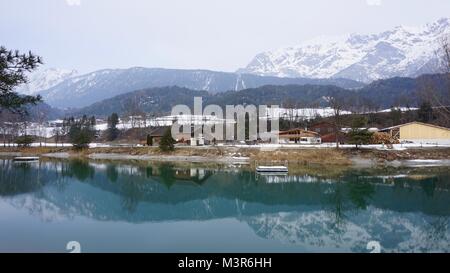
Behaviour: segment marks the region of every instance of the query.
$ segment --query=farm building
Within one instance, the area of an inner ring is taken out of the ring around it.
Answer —
[[[207,144],[209,144],[209,141],[206,141],[203,135],[202,130],[203,129],[200,129],[194,134],[194,128],[192,128],[193,132],[189,133],[185,133],[181,132],[177,133],[174,135],[172,135],[173,139],[178,143],[190,144],[192,146],[201,146]],[[151,130],[148,135],[148,137],[152,139],[152,142],[154,146],[159,145],[161,139],[167,130],[171,130],[171,126],[159,126],[161,127],[156,127]],[[194,137],[194,135],[197,135],[197,137]]]
[[[409,141],[417,143],[430,144],[450,144],[450,129],[448,128],[438,126],[419,122],[412,122],[404,124],[387,128],[380,130],[381,132],[385,132],[389,133],[392,138],[400,141],[401,142]]]
[[[160,141],[164,134],[165,134],[166,130],[170,130],[170,127],[166,126],[160,126],[162,127],[158,127],[152,128],[147,137],[152,139],[152,142],[154,146],[155,146],[159,145]]]
[[[321,139],[322,143],[336,143],[336,134],[334,133],[331,133],[327,134],[321,135]],[[339,137],[339,143],[342,144],[348,143],[349,139],[348,135],[347,134],[343,132],[340,132],[338,133]]]
[[[285,131],[281,131],[279,134],[279,143],[283,144],[284,143],[306,144],[320,144],[321,142],[321,138],[319,134],[315,132],[296,128],[297,129],[293,129]]]
[[[309,130],[317,133],[321,135],[321,136],[329,134],[334,132],[335,131],[335,127],[333,123],[325,121],[321,121],[313,125],[309,128]]]

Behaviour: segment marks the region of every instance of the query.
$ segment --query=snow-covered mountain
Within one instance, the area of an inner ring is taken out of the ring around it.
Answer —
[[[297,46],[284,48],[259,54],[244,68],[238,70],[239,73],[248,73],[284,77],[340,78],[346,78],[364,82],[370,82],[374,80],[399,76],[417,76],[424,73],[436,72],[436,51],[439,46],[439,40],[443,37],[450,34],[450,18],[443,18],[420,27],[412,27],[398,26],[391,30],[376,34],[367,35],[353,34],[337,37],[322,37],[303,42]]]
[[[28,76],[28,83],[22,85],[18,87],[16,91],[22,94],[30,95],[34,95],[39,91],[45,90],[58,84],[69,78],[76,76],[79,73],[75,70],[62,69],[52,68],[48,68],[46,69],[40,69],[36,71],[31,73]]]
[[[363,86],[362,83],[346,79],[320,79],[298,78],[284,78],[212,71],[206,70],[194,70],[172,69],[152,68],[134,67],[126,69],[107,69],[97,71],[83,75],[72,77],[50,88],[39,92],[43,97],[45,102],[55,107],[66,108],[77,108],[87,106],[99,101],[110,98],[122,94],[141,89],[156,87],[178,86],[188,88],[194,90],[202,90],[214,93],[222,92],[232,90],[236,91],[266,85],[308,84],[325,85],[334,85],[346,88],[357,88]]]

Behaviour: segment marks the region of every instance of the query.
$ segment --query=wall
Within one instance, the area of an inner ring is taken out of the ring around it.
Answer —
[[[400,139],[403,140],[408,140],[406,139],[413,140],[415,139],[420,140],[450,140],[450,130],[442,129],[431,126],[428,126],[420,124],[411,124],[400,127]]]

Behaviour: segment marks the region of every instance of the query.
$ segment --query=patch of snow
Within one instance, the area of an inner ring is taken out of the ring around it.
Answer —
[[[41,91],[46,90],[70,78],[75,76],[79,73],[75,70],[73,70],[50,68],[46,69],[40,69],[31,73],[28,77],[28,83],[20,85],[16,90],[18,93],[28,95],[35,95]]]

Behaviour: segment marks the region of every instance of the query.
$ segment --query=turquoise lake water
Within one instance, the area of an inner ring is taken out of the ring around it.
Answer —
[[[367,242],[378,241],[382,252],[450,252],[450,169],[443,167],[437,168],[369,169],[330,170],[326,168],[310,171],[302,169],[286,176],[260,176],[250,169],[237,167],[146,163],[123,163],[71,160],[53,160],[22,164],[0,158],[0,252],[68,252],[65,247],[70,240],[79,242],[82,252],[367,252]]]

